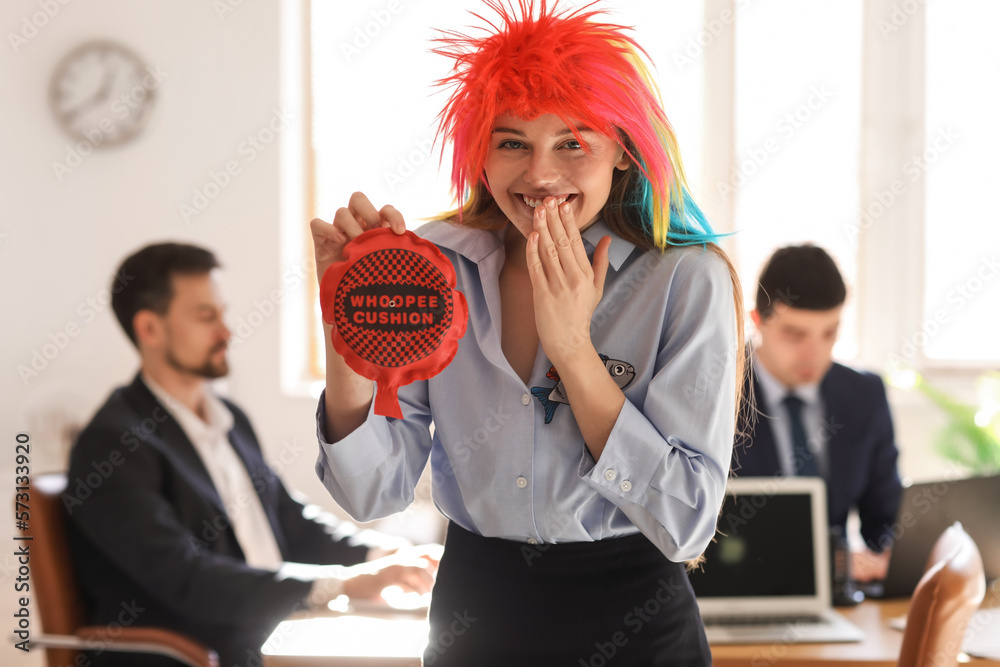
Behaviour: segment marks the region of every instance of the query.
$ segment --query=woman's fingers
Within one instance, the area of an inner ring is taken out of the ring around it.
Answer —
[[[310,223],[310,231],[313,239],[316,263],[317,276],[321,281],[325,270],[332,264],[343,260],[343,248],[352,240],[367,230],[383,227],[390,227],[398,235],[406,231],[405,222],[402,215],[393,207],[388,205],[377,211],[366,196],[360,192],[355,192],[351,197],[347,206],[337,210],[331,223],[315,217]]]
[[[310,223],[310,231],[315,243],[326,242],[327,241],[340,244],[346,243],[347,239],[345,235],[332,224],[325,221],[319,218],[313,218]]]
[[[536,291],[545,283],[545,272],[539,252],[539,245],[540,235],[536,230],[529,235],[526,246],[526,259],[529,275],[533,287]]]
[[[560,212],[560,217],[563,222],[566,233],[569,239],[569,244],[572,250],[575,264],[585,275],[588,275],[588,271],[592,268],[592,264],[585,247],[580,230],[577,225],[572,207],[567,203],[563,203],[559,208]]]
[[[364,226],[364,220],[360,221],[349,208],[341,208],[336,211],[333,221],[333,226],[347,236],[348,240],[353,239],[365,231],[368,227]]]
[[[321,282],[326,269],[333,263],[342,259],[343,249],[348,241],[347,235],[332,224],[315,217],[310,223],[310,230],[313,242],[317,277]]]
[[[405,220],[400,212],[394,207],[390,205],[385,205],[379,212],[382,226],[388,226],[397,234],[403,234],[406,230]]]
[[[360,192],[355,192],[351,196],[347,207],[363,229],[373,229],[381,226],[381,220],[380,215],[366,195]]]
[[[582,247],[582,242],[579,235],[579,230],[575,228],[575,224],[570,207],[564,204],[560,206],[555,198],[550,197],[546,199],[545,203],[549,232],[558,253],[560,266],[564,274],[571,275],[579,273],[583,268],[579,263],[574,244],[578,244]],[[576,234],[575,240],[572,233]],[[584,258],[586,254],[584,249]]]
[[[537,206],[535,210],[534,221],[535,230],[538,234],[537,245],[537,253],[539,257],[541,267],[543,267],[545,276],[554,281],[560,281],[559,252],[554,243],[551,235],[547,209],[543,206]]]

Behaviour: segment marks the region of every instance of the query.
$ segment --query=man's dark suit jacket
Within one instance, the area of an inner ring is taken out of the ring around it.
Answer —
[[[277,580],[273,572],[248,567],[219,496],[198,454],[182,429],[137,375],[130,386],[116,389],[77,440],[71,454],[67,491],[62,498],[69,514],[69,540],[78,578],[92,605],[92,622],[96,625],[110,624],[109,638],[117,625],[153,626],[177,630],[218,651],[221,667],[259,665],[259,647],[278,623],[301,604],[310,589],[310,582],[289,578]],[[229,440],[246,467],[285,561],[320,564],[354,564],[364,561],[369,548],[352,538],[353,525],[336,523],[330,516],[307,518],[304,506],[292,498],[265,461],[247,416],[232,403],[224,401],[235,417]],[[94,660],[97,664],[160,665],[177,663],[126,654],[121,657],[105,653]]]
[[[835,362],[820,383],[820,391],[825,407],[824,430],[829,436],[826,446],[828,468],[826,476],[829,525],[844,528],[850,508],[857,507],[861,524],[861,534],[870,548],[880,551],[891,542],[890,529],[896,518],[901,495],[901,486],[896,466],[898,456],[887,398],[881,379],[874,374],[856,371]],[[742,436],[737,435],[732,462],[732,475],[737,477],[782,475],[772,428],[772,418],[759,413],[753,427],[741,422]],[[752,384],[758,410],[765,411],[760,385],[754,377]]]

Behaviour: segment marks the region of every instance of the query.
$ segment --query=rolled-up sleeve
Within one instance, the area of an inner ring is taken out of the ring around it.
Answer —
[[[319,454],[316,466],[317,475],[337,503],[356,521],[369,521],[385,517],[405,509],[413,502],[415,485],[427,461],[431,447],[430,420],[426,382],[422,381],[399,388],[398,397],[404,418],[397,419],[376,415],[372,404],[364,423],[344,438],[331,444],[325,433],[325,402],[328,398],[325,391],[320,396],[316,414]]]
[[[700,256],[688,275],[670,290],[654,373],[641,406],[627,399],[597,463],[584,452],[579,469],[580,478],[620,509],[670,559],[677,562],[698,557],[714,535],[728,475],[734,431],[737,341],[732,282],[727,265],[717,255]]]

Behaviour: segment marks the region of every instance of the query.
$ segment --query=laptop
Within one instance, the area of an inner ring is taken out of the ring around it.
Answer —
[[[704,623],[710,644],[798,643],[862,641],[864,633],[832,609],[825,483],[821,478],[766,478],[730,479],[718,524],[718,533],[706,551],[703,567],[689,574]]]
[[[1000,578],[1000,476],[990,476],[912,484],[904,489],[893,533],[897,536],[891,552],[886,580],[883,585],[882,596],[887,598],[911,596],[923,573],[933,545],[944,530],[958,520],[976,544],[982,557],[987,581]]]

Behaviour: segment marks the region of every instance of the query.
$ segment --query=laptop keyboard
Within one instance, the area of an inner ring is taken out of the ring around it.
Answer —
[[[762,626],[779,625],[824,624],[829,623],[828,619],[814,615],[776,615],[772,616],[725,616],[703,617],[704,626]]]

